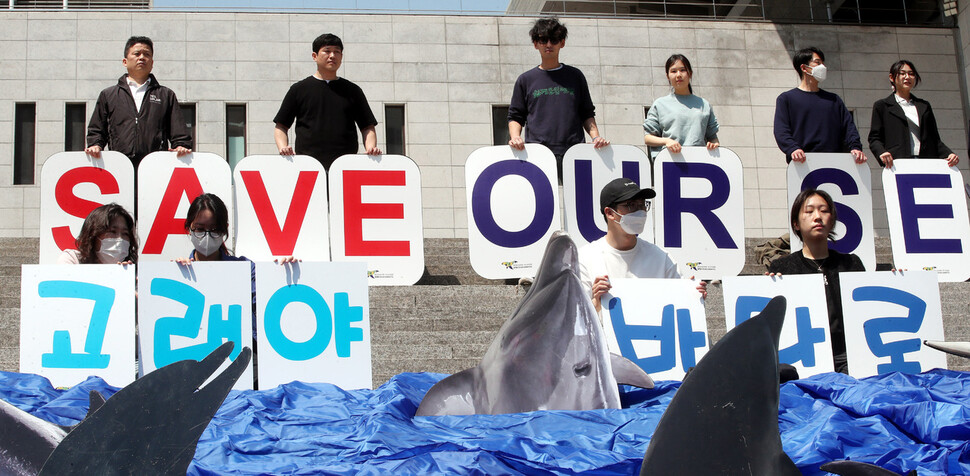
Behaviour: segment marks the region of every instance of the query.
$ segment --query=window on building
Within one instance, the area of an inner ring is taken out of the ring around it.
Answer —
[[[507,145],[510,139],[510,136],[508,130],[508,105],[493,105],[492,108],[493,145]]]
[[[18,103],[15,107],[14,166],[13,180],[15,185],[24,184],[34,184],[35,154],[36,110],[35,103]]]
[[[384,112],[386,147],[386,153],[390,154],[405,155],[405,105],[385,105]]]
[[[181,112],[188,132],[192,138],[192,144],[191,148],[194,152],[197,150],[196,123],[196,104],[192,103],[180,103]]]
[[[65,106],[65,140],[64,151],[83,151],[86,146],[86,126],[85,122],[86,116],[86,105],[83,103],[67,103]]]
[[[226,135],[227,159],[232,170],[236,165],[242,158],[246,156],[246,104],[226,104]]]

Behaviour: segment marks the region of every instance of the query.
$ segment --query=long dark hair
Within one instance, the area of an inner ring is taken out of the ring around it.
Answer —
[[[667,60],[665,64],[665,74],[667,77],[669,83],[669,72],[671,67],[678,61],[682,62],[689,76],[688,80],[688,84],[689,92],[693,95],[693,88],[692,90],[691,80],[693,76],[692,66],[687,57],[682,54],[672,54]]]
[[[838,218],[837,211],[832,197],[825,191],[810,188],[801,191],[793,201],[790,218],[791,228],[793,232],[801,238],[801,232],[796,229],[796,224],[798,223],[801,209],[806,201],[811,197],[817,195],[821,197],[826,203],[830,211],[833,224],[833,228],[829,231],[828,238],[830,241],[834,241],[836,235],[834,231],[834,225]]]
[[[217,225],[217,231],[228,239],[228,211],[226,205],[217,195],[210,193],[203,193],[195,198],[190,205],[187,214],[184,225],[184,229],[189,233],[191,225],[196,219],[199,213],[204,210],[210,211],[213,215]],[[228,253],[225,243],[220,247]]]
[[[98,207],[91,211],[84,221],[80,232],[75,243],[79,253],[78,262],[84,264],[100,264],[100,260],[97,254],[100,248],[100,236],[110,230],[112,222],[118,217],[122,217],[128,228],[128,236],[124,237],[129,243],[129,251],[124,261],[137,262],[138,252],[138,243],[134,233],[134,221],[131,215],[120,205],[116,203],[110,203]]]

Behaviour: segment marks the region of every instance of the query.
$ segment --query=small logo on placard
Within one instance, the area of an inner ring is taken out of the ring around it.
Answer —
[[[922,268],[923,270],[930,271],[936,270],[936,267],[934,266],[927,266]]]
[[[710,270],[714,270],[717,268],[713,266],[702,266],[702,262],[687,262],[686,264],[690,269],[694,271]]]
[[[378,270],[367,270],[367,277],[371,279],[380,279],[393,278],[393,273],[382,273]]]
[[[520,264],[514,260],[510,261],[501,262],[501,264],[504,268],[509,270],[518,269],[529,269],[533,267],[532,263],[528,264]]]

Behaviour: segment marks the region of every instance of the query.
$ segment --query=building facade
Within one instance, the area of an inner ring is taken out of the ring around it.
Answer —
[[[131,35],[147,35],[155,41],[155,77],[178,94],[193,128],[196,150],[231,157],[276,153],[272,120],[290,84],[313,73],[310,42],[320,33],[331,32],[342,37],[346,49],[340,74],[363,87],[377,118],[379,144],[386,150],[399,147],[419,165],[422,174],[425,236],[430,237],[466,237],[464,162],[473,149],[504,142],[506,107],[517,75],[538,64],[539,57],[528,38],[532,17],[500,16],[286,13],[282,14],[0,10],[0,237],[36,237],[39,229],[39,178],[44,159],[59,151],[83,149],[83,132],[99,91],[115,82],[122,73],[123,42]],[[662,67],[670,53],[687,54],[694,66],[693,90],[710,101],[721,125],[720,141],[741,156],[744,168],[745,229],[747,237],[774,237],[787,231],[785,156],[776,147],[772,132],[775,97],[799,82],[789,57],[793,51],[813,44],[825,51],[830,74],[823,88],[840,94],[854,115],[863,140],[868,134],[872,102],[889,94],[888,68],[899,58],[915,62],[924,80],[915,93],[933,104],[944,141],[963,158],[959,167],[967,176],[967,56],[970,51],[970,23],[962,0],[956,28],[797,24],[768,22],[566,17],[569,34],[561,61],[579,67],[588,78],[601,133],[615,144],[643,145],[642,121],[652,101],[671,92]],[[889,235],[879,167],[871,160],[876,235]]]

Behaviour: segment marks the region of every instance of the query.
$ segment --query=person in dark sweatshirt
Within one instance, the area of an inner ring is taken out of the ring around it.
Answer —
[[[508,114],[509,145],[514,149],[523,150],[526,143],[539,143],[549,148],[557,158],[559,181],[562,182],[562,163],[565,152],[573,145],[584,142],[584,129],[591,136],[593,147],[600,148],[610,144],[600,135],[594,115],[594,108],[585,77],[579,69],[559,62],[559,52],[565,45],[568,30],[555,18],[538,19],[530,31],[531,40],[541,59],[540,65],[521,74],[517,79],[514,86]],[[521,136],[525,127],[525,139]]]
[[[171,89],[160,85],[151,73],[153,66],[153,44],[151,39],[143,36],[133,36],[126,41],[123,63],[128,72],[119,78],[118,83],[105,89],[100,93],[88,126],[85,152],[96,158],[100,158],[102,150],[108,149],[124,153],[136,168],[143,157],[154,151],[175,151],[179,157],[191,153],[192,138],[183,119],[176,95]]]
[[[777,98],[774,121],[774,134],[777,145],[786,155],[786,161],[804,162],[806,152],[850,152],[857,163],[864,163],[867,159],[862,150],[861,139],[852,117],[842,100],[838,95],[819,88],[819,83],[825,80],[827,72],[824,62],[824,53],[814,46],[797,51],[793,58],[793,66],[801,78],[798,87],[783,93]]]

